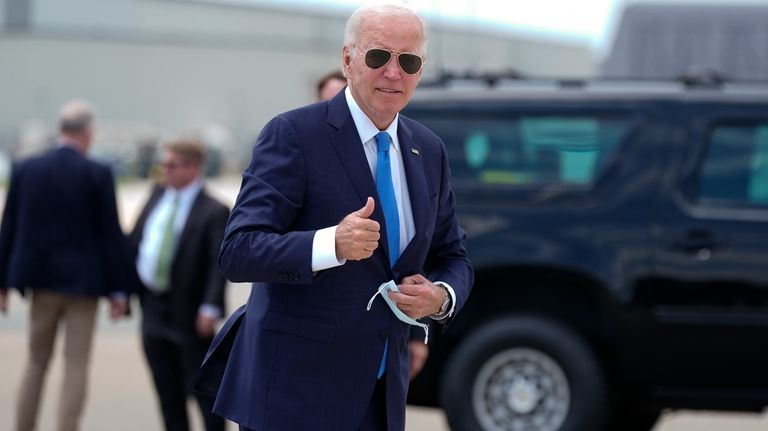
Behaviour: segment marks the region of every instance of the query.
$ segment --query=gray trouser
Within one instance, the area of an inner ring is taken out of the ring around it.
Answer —
[[[59,323],[61,322],[65,328],[64,359],[64,370],[56,421],[57,431],[77,431],[85,400],[87,384],[87,375],[97,307],[97,299],[70,296],[42,290],[36,290],[32,293],[29,322],[28,357],[19,390],[16,414],[16,431],[30,431],[36,428],[36,423],[44,380],[52,353]]]

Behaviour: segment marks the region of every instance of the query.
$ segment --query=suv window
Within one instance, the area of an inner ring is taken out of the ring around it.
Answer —
[[[587,185],[592,183],[626,133],[631,122],[625,118],[580,115],[576,116],[559,115],[553,116],[524,116],[508,118],[419,118],[420,121],[440,135],[445,142],[450,159],[453,180],[456,185],[476,183],[524,186],[556,183],[574,185]]]
[[[726,206],[768,206],[768,123],[749,125],[722,125],[714,128],[711,134],[707,151],[701,169],[699,189],[699,201],[706,204]]]

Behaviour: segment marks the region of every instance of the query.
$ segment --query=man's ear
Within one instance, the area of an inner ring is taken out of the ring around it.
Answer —
[[[346,69],[351,63],[351,55],[349,47],[345,45],[342,49],[342,63],[345,70],[345,75],[346,73]]]

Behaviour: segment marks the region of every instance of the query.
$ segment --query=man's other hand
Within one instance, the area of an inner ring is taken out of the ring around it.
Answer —
[[[417,319],[435,314],[439,312],[445,297],[445,290],[437,286],[420,274],[416,274],[410,276],[404,277],[398,285],[399,293],[391,291],[387,292],[391,299],[396,303],[398,308],[411,318]]]
[[[7,314],[8,308],[8,297],[7,290],[0,290],[0,314],[4,314],[3,315]]]

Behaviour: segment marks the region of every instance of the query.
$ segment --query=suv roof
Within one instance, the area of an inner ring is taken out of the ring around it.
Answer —
[[[498,74],[445,74],[435,80],[422,83],[414,98],[414,102],[478,99],[497,101],[513,99],[572,99],[576,100],[603,99],[651,99],[715,101],[754,101],[765,102],[768,98],[768,82],[741,82],[729,81],[712,70],[695,70],[674,80],[662,81],[658,80],[578,79],[527,79],[513,72]]]

